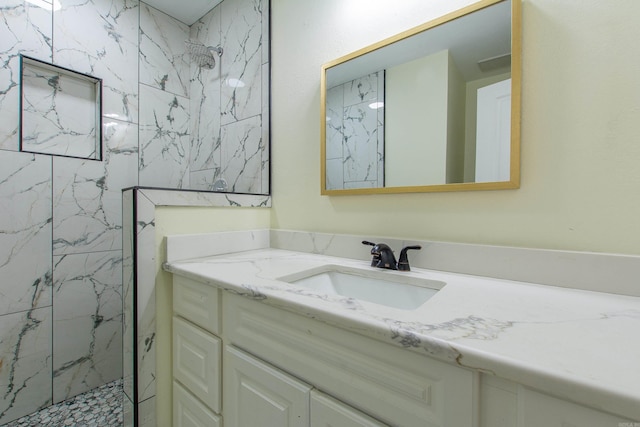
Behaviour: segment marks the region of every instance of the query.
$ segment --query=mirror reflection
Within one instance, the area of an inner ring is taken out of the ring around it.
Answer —
[[[325,65],[322,74],[322,104],[323,134],[322,142],[323,194],[346,194],[380,192],[438,191],[508,188],[517,188],[519,179],[519,37],[519,27],[512,31],[512,1],[483,1]]]

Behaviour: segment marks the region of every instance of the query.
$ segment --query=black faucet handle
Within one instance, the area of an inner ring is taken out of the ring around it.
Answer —
[[[419,245],[412,245],[404,247],[401,251],[400,256],[398,262],[398,267],[397,265],[398,270],[403,271],[410,271],[410,267],[408,259],[407,251],[410,250],[420,250],[423,248]]]
[[[371,266],[377,266],[378,262],[380,261],[380,257],[379,253],[374,253],[373,248],[372,249],[371,254],[373,255],[371,263]],[[372,246],[375,248],[376,244],[365,240],[363,240],[362,243],[363,245],[367,245]]]

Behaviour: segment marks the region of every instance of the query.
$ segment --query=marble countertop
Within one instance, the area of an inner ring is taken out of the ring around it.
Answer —
[[[640,298],[426,270],[413,268],[411,272],[388,272],[394,275],[406,275],[447,282],[439,292],[416,310],[402,310],[339,296],[328,296],[284,282],[280,278],[327,265],[377,270],[364,261],[274,249],[262,249],[164,264],[164,270],[211,284],[225,290],[294,312],[460,366],[499,376],[559,397],[640,421]]]

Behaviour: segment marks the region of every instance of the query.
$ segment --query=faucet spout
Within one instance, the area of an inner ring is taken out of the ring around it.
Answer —
[[[392,250],[388,245],[383,243],[378,243],[371,249],[371,253],[374,257],[378,257],[378,261],[375,266],[379,268],[391,269],[392,270],[397,270],[397,263],[394,254]]]

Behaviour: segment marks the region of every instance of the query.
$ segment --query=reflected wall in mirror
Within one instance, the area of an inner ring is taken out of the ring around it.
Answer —
[[[328,63],[322,67],[321,86],[321,193],[327,195],[510,189],[519,188],[521,39],[520,0],[484,0]]]

